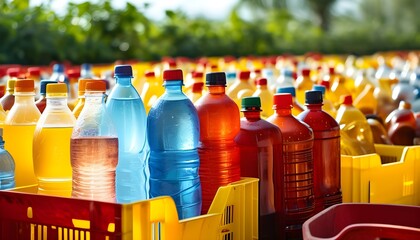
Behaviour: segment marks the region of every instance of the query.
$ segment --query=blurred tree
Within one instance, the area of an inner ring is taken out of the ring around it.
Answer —
[[[316,15],[318,18],[320,22],[320,27],[326,32],[328,32],[330,28],[331,14],[331,9],[334,4],[337,0],[306,0],[308,4],[308,5]]]

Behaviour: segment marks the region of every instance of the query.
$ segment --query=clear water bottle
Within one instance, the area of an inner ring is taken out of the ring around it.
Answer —
[[[93,81],[86,84],[85,104],[74,126],[70,142],[70,157],[72,169],[72,196],[78,198],[115,202],[115,172],[118,161],[118,138],[113,123],[106,111],[104,99],[105,99],[106,83],[103,81]]]
[[[81,65],[80,77],[84,79],[90,79],[97,78],[94,75],[93,71],[92,70],[92,65],[88,63],[85,63]]]
[[[145,108],[143,102],[131,81],[133,77],[132,71],[132,67],[128,65],[117,65],[114,71],[116,82],[107,99],[106,108],[114,123],[118,134],[119,146],[119,159],[116,174],[116,187],[117,201],[123,203],[147,199],[148,197],[148,178],[149,176],[147,164],[147,160],[149,149],[146,137],[146,132],[147,120]]]
[[[15,163],[13,158],[8,151],[4,149],[3,130],[4,129],[0,128],[0,190],[10,189],[15,187]]]
[[[150,111],[147,120],[147,134],[150,147],[150,157],[149,161],[150,173],[150,197],[155,197],[165,195],[171,196],[175,201],[180,219],[196,216],[200,214],[202,202],[201,197],[201,186],[199,174],[199,168],[200,162],[197,148],[199,143],[199,121],[197,111],[193,104],[182,91],[183,79],[183,75],[182,70],[166,70],[163,74],[165,92],[157,101]]]

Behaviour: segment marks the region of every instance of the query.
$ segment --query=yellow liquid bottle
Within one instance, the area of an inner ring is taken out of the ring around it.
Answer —
[[[241,97],[250,97],[254,91],[255,90],[253,86],[251,85],[250,80],[250,71],[241,71],[236,81],[227,89],[226,93],[237,105],[240,110],[241,106]],[[248,91],[242,91],[242,92],[239,97],[239,92],[242,90],[250,90]]]
[[[274,114],[274,110],[272,109],[273,103],[273,95],[269,89],[268,88],[267,83],[267,79],[265,78],[260,78],[259,80],[258,78],[256,82],[257,86],[257,90],[253,93],[252,97],[260,97],[261,103],[261,108],[262,112],[261,113],[261,117],[265,119],[269,117]]]
[[[337,112],[336,121],[340,124],[341,144],[343,148],[342,154],[357,155],[362,155],[366,154],[375,153],[375,150],[373,136],[370,126],[367,121],[363,113],[355,107],[354,107],[351,95],[346,95],[342,97],[342,103],[340,107]],[[344,153],[343,151],[346,149]]]
[[[303,103],[305,102],[305,92],[312,89],[313,85],[313,83],[310,77],[310,69],[304,68],[306,69],[302,69],[301,74],[296,80],[296,97],[298,102]]]
[[[77,119],[84,106],[85,100],[85,95],[84,97],[85,91],[85,89],[87,82],[93,81],[97,81],[98,80],[88,79],[80,79],[78,82],[78,98],[77,102],[74,107],[72,111],[73,114]]]
[[[70,140],[72,132],[76,119],[70,110],[67,104],[67,86],[64,84],[47,84],[47,106],[40,118],[36,127],[33,140],[33,156],[34,172],[38,181],[38,193],[42,194],[62,196],[70,197],[72,188],[72,170],[70,160]]]
[[[5,149],[9,151],[15,161],[15,173],[16,187],[25,186],[36,184],[36,178],[33,170],[32,151],[32,143],[35,127],[41,114],[35,104],[34,97],[35,96],[34,89],[34,81],[29,79],[24,79],[20,80],[17,80],[15,86],[15,103],[8,114],[5,121],[4,130]]]
[[[148,113],[151,108],[156,100],[164,93],[164,89],[162,85],[163,82],[159,82],[155,75],[156,74],[153,71],[147,72],[146,71],[145,76],[146,80],[143,86],[140,96],[145,105],[146,113]]]
[[[335,107],[333,103],[330,99],[326,98],[326,87],[322,85],[313,85],[313,90],[317,91],[321,91],[323,95],[323,110],[328,113],[328,114],[334,118],[335,118],[337,113],[337,109]]]

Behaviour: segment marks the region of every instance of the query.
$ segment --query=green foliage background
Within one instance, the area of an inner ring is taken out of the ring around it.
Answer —
[[[41,65],[48,64],[52,61],[70,61],[77,64],[85,62],[96,63],[104,63],[127,59],[158,60],[164,56],[183,56],[190,57],[231,55],[235,56],[258,55],[275,55],[284,53],[301,54],[311,51],[340,54],[370,54],[378,51],[393,50],[411,50],[420,48],[420,18],[416,16],[420,11],[420,0],[364,0],[359,3],[360,16],[325,14],[334,1],[305,0],[309,3],[302,6],[308,8],[308,18],[298,18],[292,14],[285,1],[268,1],[258,0],[238,1],[242,4],[231,10],[229,18],[219,21],[202,18],[192,18],[179,11],[166,11],[166,16],[164,20],[157,22],[147,18],[144,13],[147,9],[147,4],[141,8],[128,3],[124,9],[113,9],[109,0],[103,0],[96,3],[69,3],[64,14],[59,15],[48,8],[48,4],[29,7],[29,0],[0,0],[0,63],[14,63],[30,65]],[[245,20],[239,13],[242,7],[255,10],[252,20]],[[317,23],[317,17],[324,21]]]

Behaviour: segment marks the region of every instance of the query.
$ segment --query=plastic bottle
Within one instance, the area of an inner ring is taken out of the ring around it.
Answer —
[[[164,71],[163,76],[165,92],[157,101],[150,111],[147,120],[147,134],[150,145],[150,157],[149,161],[150,171],[150,197],[155,197],[165,195],[169,195],[174,199],[180,219],[188,218],[200,215],[201,209],[201,188],[199,172],[200,161],[197,148],[199,141],[199,123],[197,111],[191,101],[182,93],[183,77],[182,69]]]
[[[237,73],[235,72],[226,72],[226,74],[227,88],[228,88],[235,82],[237,75]]]
[[[37,180],[34,174],[32,153],[33,139],[35,128],[41,114],[35,104],[34,98],[35,94],[34,91],[34,80],[29,79],[16,80],[14,92],[15,98],[15,103],[8,114],[5,121],[4,130],[5,149],[13,156],[16,166],[15,178],[17,187],[23,186],[27,186],[32,184],[36,184]]]
[[[279,127],[282,133],[283,141],[283,164],[284,172],[279,173],[280,179],[284,179],[283,186],[284,188],[282,205],[275,208],[283,210],[282,215],[280,229],[280,239],[301,238],[302,231],[301,228],[303,223],[312,216],[314,209],[313,161],[313,147],[314,139],[312,130],[307,124],[300,121],[293,116],[291,112],[292,104],[292,95],[288,93],[284,94],[275,94],[273,107],[276,112],[270,117],[267,120]]]
[[[70,141],[70,157],[72,169],[72,197],[113,202],[115,202],[115,172],[118,161],[118,137],[112,121],[106,110],[104,99],[105,98],[106,84],[104,81],[93,81],[87,83],[85,87],[86,102],[74,127]]]
[[[29,67],[27,70],[27,78],[29,79],[33,79],[35,84],[35,88],[36,98],[40,97],[38,96],[39,92],[41,77],[41,69],[38,67]]]
[[[408,146],[413,145],[414,138],[416,137],[416,128],[417,128],[415,116],[411,109],[411,104],[405,101],[401,101],[398,108],[391,112],[385,120],[385,125],[388,131],[388,135],[392,143],[396,145],[401,145]]]
[[[4,129],[0,128],[0,190],[2,190],[11,189],[15,187],[15,163],[13,158],[8,151],[4,149],[4,145],[5,143],[3,139],[3,130]]]
[[[328,114],[334,118],[335,118],[337,110],[334,105],[333,102],[325,97],[326,89],[326,87],[322,85],[313,85],[313,89],[311,90],[320,91],[322,92],[323,102],[323,110],[328,113]]]
[[[71,111],[72,110],[73,110],[78,101],[78,83],[80,76],[81,78],[81,74],[79,71],[75,70],[70,70],[67,72],[69,84],[68,85],[68,105]]]
[[[68,80],[66,75],[65,74],[65,69],[63,64],[54,64],[53,67],[53,72],[51,75],[49,80],[61,83],[68,83]]]
[[[5,95],[6,91],[6,85],[0,85],[0,99]]]
[[[145,82],[143,86],[142,91],[140,95],[142,100],[143,100],[146,111],[148,113],[153,105],[156,101],[163,93],[164,92],[160,82],[156,79],[155,74],[153,71],[149,71],[145,73]]]
[[[80,76],[80,78],[85,79],[92,79],[96,78],[96,77],[93,72],[92,69],[92,65],[88,63],[85,63],[81,65]]]
[[[149,148],[146,135],[147,118],[145,109],[142,101],[138,93],[132,84],[133,73],[131,65],[116,65],[114,71],[116,82],[107,99],[106,106],[107,110],[113,121],[118,134],[119,149],[118,158],[118,165],[116,171],[116,186],[117,202],[125,203],[140,200],[148,199],[148,181],[149,175],[147,165],[147,159],[149,152]]]
[[[372,132],[369,125],[366,120],[365,116],[361,111],[354,107],[351,95],[346,95],[342,97],[342,103],[337,112],[336,121],[340,124],[341,146],[341,150],[342,154],[351,155],[355,156],[360,155],[375,153],[375,149],[374,145]]]
[[[40,83],[39,94],[39,98],[36,100],[35,104],[40,112],[43,113],[44,110],[46,106],[47,101],[46,96],[46,86],[51,83],[57,83],[57,82],[49,80],[42,80]]]
[[[16,84],[16,79],[9,79],[7,82],[7,87],[5,95],[0,99],[0,103],[5,111],[7,112],[11,109],[14,104],[15,100],[14,92],[15,82]]]
[[[191,91],[188,95],[187,95],[190,100],[194,103],[200,98],[201,98],[203,94],[202,95],[204,83],[202,82],[195,82],[192,84]]]
[[[292,95],[292,101],[293,105],[292,112],[293,116],[297,116],[298,115],[305,110],[304,106],[297,102],[296,97],[296,91],[294,87],[281,87],[277,89],[277,93],[288,93]]]
[[[411,84],[410,86],[410,80],[408,79],[401,79],[397,84],[393,85],[392,90],[392,94],[391,96],[394,101],[394,102],[398,103],[401,101],[403,101],[411,104],[415,101],[416,97],[418,94],[418,89],[414,88]]]
[[[237,105],[239,110],[239,108],[241,103],[240,102],[241,97],[238,93],[242,90],[247,90],[250,92],[249,96],[251,96],[254,91],[254,88],[250,82],[250,71],[243,71],[239,72],[237,80],[230,86],[226,92],[226,93]],[[244,95],[244,91],[243,91],[241,95]]]
[[[296,117],[310,126],[314,134],[313,157],[313,171],[315,206],[315,214],[335,204],[338,204],[342,202],[342,198],[340,178],[341,167],[340,142],[340,128],[338,124],[332,116],[322,110],[323,100],[321,91],[306,91],[305,95],[307,109]]]
[[[99,80],[87,79],[79,79],[78,84],[78,100],[73,109],[72,112],[77,119],[79,116],[84,106],[85,102],[85,88],[87,83],[90,82],[97,81]]]
[[[377,101],[375,97],[374,96],[374,86],[367,84],[366,86],[365,84],[365,89],[355,98],[354,102],[354,106],[359,109],[362,113],[366,115],[368,114],[372,114],[376,113],[377,105]]]
[[[375,99],[376,97],[377,103],[377,108],[375,112],[377,115],[383,119],[387,119],[386,118],[392,111],[398,107],[398,103],[395,103],[393,99],[392,100],[391,89],[391,85],[390,85],[392,81],[388,79],[378,79],[378,86],[375,87],[374,94]]]
[[[332,95],[336,97],[334,98],[338,100],[342,97],[340,96],[351,95],[351,91],[346,87],[346,81],[347,81],[345,77],[341,75],[337,74],[334,82],[332,83],[331,88]]]
[[[388,132],[386,130],[382,119],[376,115],[372,114],[367,114],[366,117],[368,123],[371,129],[373,137],[374,144],[383,144],[392,145],[392,143],[388,136]]]
[[[305,93],[307,90],[311,90],[314,84],[313,83],[310,77],[310,70],[309,68],[305,68],[301,70],[301,73],[296,80],[296,98],[298,102],[303,103],[305,102]]]
[[[241,176],[259,178],[259,239],[273,239],[277,234],[277,229],[280,223],[282,209],[275,209],[281,204],[283,192],[283,181],[279,173],[284,171],[282,163],[282,135],[278,127],[262,119],[260,115],[261,109],[261,103],[259,97],[242,98],[242,110],[245,117],[241,119],[241,126],[240,131],[235,140],[240,150],[240,158]]]
[[[202,213],[206,214],[219,187],[240,179],[239,151],[234,140],[240,129],[240,118],[239,109],[232,99],[225,94],[226,80],[226,76],[224,72],[206,73],[206,83],[209,93],[205,95],[195,103],[200,121],[200,144],[199,148],[200,162],[200,176],[201,178],[203,202]]]
[[[34,173],[38,180],[38,193],[71,197],[72,168],[70,162],[70,140],[72,132],[76,119],[68,107],[67,102],[67,87],[65,84],[51,83],[46,86],[46,90],[47,105],[38,122],[35,131],[33,141],[33,157]]]
[[[261,78],[256,80],[257,89],[253,94],[252,96],[257,97],[259,97],[261,102],[261,107],[262,111],[261,113],[261,117],[265,119],[272,115],[273,113],[272,107],[273,103],[272,102],[273,98],[273,94],[271,92],[268,88],[267,83],[267,79],[265,78]]]
[[[295,81],[293,77],[293,73],[291,70],[287,69],[282,69],[280,75],[277,80],[276,85],[277,88],[275,89],[282,87],[294,87],[295,85]]]

